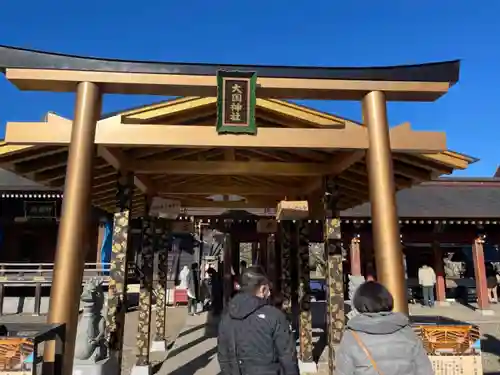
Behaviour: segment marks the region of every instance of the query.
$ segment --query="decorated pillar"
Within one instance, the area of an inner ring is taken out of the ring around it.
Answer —
[[[224,234],[223,255],[223,288],[224,306],[226,306],[230,299],[233,289],[232,259],[232,251],[231,244],[232,246],[231,236],[230,232],[232,224],[232,220],[227,219],[225,222],[225,227],[226,233]]]
[[[266,272],[272,284],[272,293],[275,294],[277,290],[277,287],[279,283],[279,279],[277,273],[276,260],[276,250],[275,235],[276,234],[272,233],[267,235],[267,248],[266,257],[264,261],[266,265]]]
[[[130,240],[130,219],[133,190],[133,173],[118,173],[117,187],[117,211],[114,215],[113,224],[112,244],[109,287],[108,286],[106,325],[106,337],[111,356],[115,356],[117,366],[121,367],[123,346],[125,319],[127,308],[127,252]]]
[[[297,229],[298,234],[297,238],[298,246],[297,256],[298,264],[298,291],[299,313],[299,342],[300,346],[299,355],[299,359],[305,363],[313,363],[312,321],[311,307],[310,303],[311,299],[310,278],[309,255],[309,233],[307,220],[300,220]]]
[[[487,285],[486,269],[485,265],[484,250],[484,240],[483,236],[478,236],[474,241],[472,248],[473,259],[475,278],[478,309],[482,311],[489,311],[489,303]]]
[[[434,266],[436,277],[436,299],[438,303],[444,303],[446,299],[446,286],[444,264],[443,258],[443,254],[442,250],[438,241],[433,241],[432,245],[433,249]]]
[[[292,221],[286,220],[280,220],[281,254],[281,293],[283,310],[289,319],[291,320],[292,312],[292,301],[291,278],[291,237]]]
[[[166,219],[157,222],[160,229],[156,231],[158,235],[155,242],[156,253],[158,254],[157,259],[157,278],[155,286],[156,294],[156,310],[155,333],[151,351],[164,351],[167,349],[166,344],[166,307],[167,303],[166,298],[167,288],[168,254],[171,249],[170,244],[170,222]]]
[[[145,197],[145,209],[144,216],[142,220],[142,232],[141,259],[139,267],[140,283],[138,330],[136,345],[137,349],[136,366],[139,367],[150,366],[149,355],[151,324],[151,318],[153,287],[154,257],[153,243],[155,232],[153,218],[149,214],[149,197]]]
[[[324,185],[324,200],[325,208],[324,234],[326,269],[327,297],[327,336],[328,360],[330,373],[334,373],[335,367],[335,346],[339,344],[342,337],[345,322],[342,256],[341,231],[338,207],[338,189],[332,177],[326,177]]]

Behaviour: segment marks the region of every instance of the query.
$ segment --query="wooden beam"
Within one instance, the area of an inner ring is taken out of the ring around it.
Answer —
[[[225,176],[238,175],[271,176],[314,176],[328,173],[331,167],[327,165],[318,163],[297,163],[275,162],[250,162],[228,161],[186,161],[153,160],[149,161],[136,161],[131,163],[130,167],[135,173],[142,174],[167,174],[190,175],[227,175]]]
[[[22,90],[37,91],[74,92],[78,82],[93,82],[103,87],[103,93],[128,94],[144,94],[170,96],[192,96],[217,97],[217,85],[216,76],[168,74],[118,72],[110,72],[40,69],[29,69],[7,68],[5,74],[7,79]],[[369,91],[383,91],[389,101],[433,101],[447,92],[450,86],[449,82],[376,81],[361,80],[287,78],[257,77],[257,97],[268,98],[297,99],[344,100],[361,100]]]
[[[367,128],[359,126],[351,126],[341,129],[259,128],[257,135],[219,135],[214,125],[191,126],[181,125],[154,125],[150,124],[132,125],[122,124],[115,119],[111,118],[99,122],[97,126],[95,142],[101,146],[158,147],[213,148],[217,147],[276,148],[306,148],[330,150],[331,149],[343,150],[367,149],[369,145]],[[71,138],[71,127],[66,122],[56,121],[48,123],[18,123],[12,122],[7,124],[5,140],[11,144],[24,144],[69,145]],[[436,132],[416,132],[406,127],[396,127],[391,130],[391,149],[396,152],[440,152],[446,150],[446,137],[444,133]]]
[[[205,183],[200,183],[198,184],[187,184],[170,186],[166,185],[157,186],[159,195],[160,194],[191,195],[200,195],[204,196],[217,195],[235,195],[244,196],[255,195],[278,196],[283,197],[287,195],[294,195],[299,193],[299,190],[295,187],[282,186],[279,190],[275,187],[263,186],[224,185],[217,185]]]
[[[365,156],[365,151],[355,151],[353,152],[345,153],[341,155],[334,158],[329,164],[331,164],[331,170],[325,174],[330,174],[336,176],[340,174],[347,169],[356,163],[362,160]],[[310,184],[306,186],[303,193],[305,194],[309,194],[317,190],[322,188],[323,177],[319,177],[314,179]]]

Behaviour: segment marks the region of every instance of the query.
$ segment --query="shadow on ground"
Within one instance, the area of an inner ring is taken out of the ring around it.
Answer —
[[[211,314],[207,314],[207,318],[206,322],[183,330],[179,335],[177,339],[184,337],[199,331],[203,330],[202,336],[188,342],[169,351],[165,361],[158,365],[158,368],[153,369],[153,374],[158,372],[163,364],[168,365],[168,361],[182,353],[192,348],[201,344],[207,340],[217,337],[219,320],[217,317],[213,317]],[[168,375],[176,375],[195,374],[197,371],[205,369],[212,361],[217,354],[217,347],[215,343],[215,346],[205,351],[189,361],[175,369],[169,370]]]

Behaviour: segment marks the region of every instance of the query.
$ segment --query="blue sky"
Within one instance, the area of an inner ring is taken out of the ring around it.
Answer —
[[[392,126],[409,120],[416,129],[447,131],[449,149],[476,156],[482,160],[458,175],[477,176],[492,176],[500,158],[496,151],[499,144],[500,96],[500,41],[500,1],[441,0],[315,1],[254,0],[250,1],[138,1],[122,0],[74,2],[73,1],[3,1],[0,13],[0,44],[82,55],[141,60],[229,63],[341,66],[360,66],[406,64],[462,58],[461,80],[446,96],[434,103],[389,103],[389,120]],[[39,121],[48,109],[71,118],[74,96],[70,94],[20,92],[0,76],[0,139],[3,135],[6,121]],[[354,119],[361,119],[360,105],[356,102],[308,102],[312,106]],[[158,97],[105,96],[104,112],[112,111],[163,99]]]

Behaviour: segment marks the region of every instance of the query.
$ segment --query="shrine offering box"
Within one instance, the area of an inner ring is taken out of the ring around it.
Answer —
[[[277,205],[276,216],[276,220],[299,220],[308,218],[309,214],[309,209],[307,201],[282,201]]]
[[[56,354],[55,362],[51,366],[61,367],[61,360],[63,352],[63,344],[65,336],[65,329],[64,325],[58,324],[37,324],[7,323],[2,325],[7,329],[0,338],[0,375],[38,375],[42,374],[43,359],[43,351],[44,343],[48,341],[56,341]]]
[[[461,374],[474,375],[483,375],[479,327],[468,323],[453,321],[438,317],[413,317],[419,321],[414,321],[412,325],[415,333],[421,339],[433,366],[434,371],[436,375],[457,375]]]

